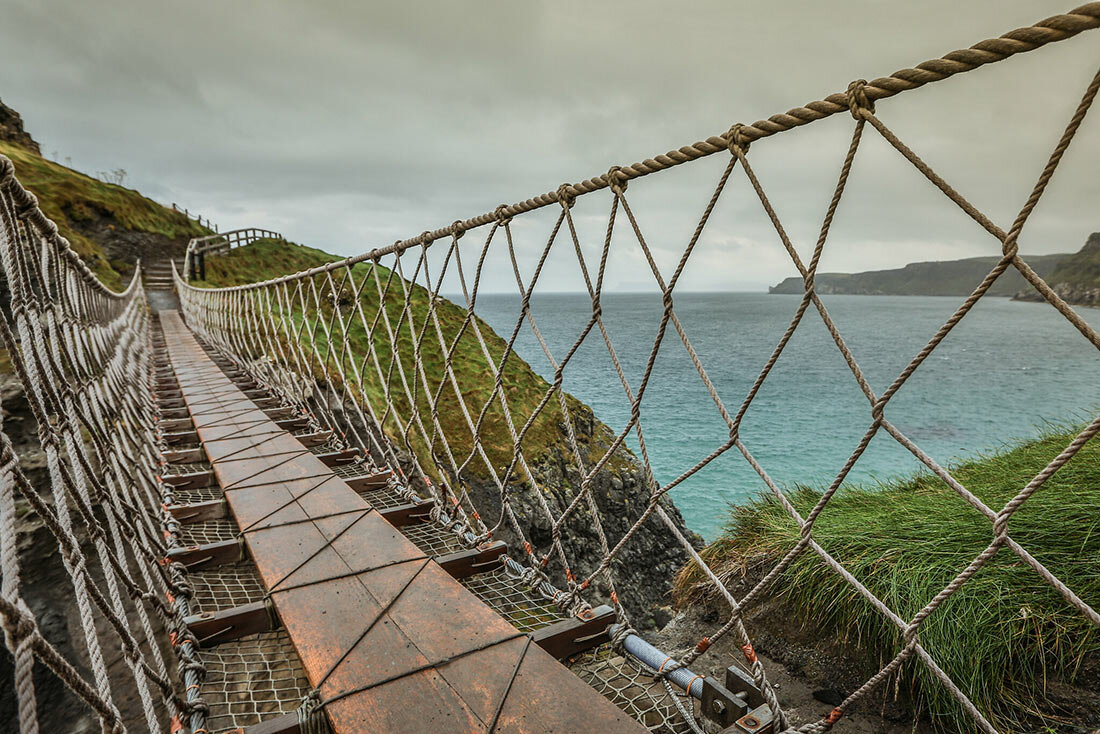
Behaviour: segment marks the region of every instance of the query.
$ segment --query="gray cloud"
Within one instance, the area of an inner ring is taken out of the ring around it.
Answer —
[[[0,98],[21,112],[42,146],[88,171],[126,167],[133,186],[165,202],[176,201],[227,226],[267,226],[333,252],[353,254],[602,172],[615,163],[633,162],[842,89],[854,78],[879,76],[1067,9],[1061,2],[934,2],[901,5],[859,0],[828,3],[635,2],[313,3],[205,2],[159,4],[122,1],[7,0],[0,29]],[[912,147],[1002,225],[1010,224],[1095,69],[1095,32],[879,104],[879,114]],[[821,267],[854,270],[997,252],[996,243],[937,192],[876,135],[868,133]],[[839,116],[756,144],[751,157],[796,246],[806,253],[814,242],[853,121]],[[683,278],[686,289],[757,289],[796,272],[740,172],[732,181]],[[1098,228],[1100,114],[1093,113],[1023,237],[1025,252],[1072,251]],[[673,267],[725,162],[717,157],[631,183],[629,196],[662,267]],[[607,285],[626,289],[653,282],[622,221]],[[606,225],[607,196],[599,194],[577,204],[588,253],[596,251]],[[542,280],[546,290],[577,289],[577,268],[564,241]],[[543,245],[554,214],[550,212],[517,226],[517,246],[527,261]],[[492,287],[509,288],[510,268],[503,254],[490,270]]]

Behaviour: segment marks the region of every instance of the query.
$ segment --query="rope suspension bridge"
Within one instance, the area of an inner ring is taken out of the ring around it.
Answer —
[[[998,731],[920,642],[921,627],[997,554],[1012,554],[1089,622],[1100,627],[1100,615],[1012,536],[1011,519],[1100,429],[1097,417],[1003,507],[987,506],[886,416],[891,399],[1003,273],[1014,268],[1095,348],[1100,337],[1018,254],[1022,233],[1100,89],[1100,72],[1089,82],[1018,215],[1006,229],[993,222],[937,173],[877,115],[876,102],[1100,27],[1100,2],[1071,11],[788,111],[673,151],[350,258],[268,281],[221,288],[199,287],[209,258],[279,234],[247,229],[192,241],[184,262],[154,267],[147,294],[139,271],[121,293],[100,283],[16,179],[12,162],[0,155],[0,262],[10,296],[0,335],[34,417],[48,477],[44,493],[32,482],[7,432],[0,433],[0,609],[20,733],[39,732],[41,682],[53,676],[87,707],[104,731],[240,732],[485,731],[824,732],[910,660],[927,667],[982,731]],[[814,286],[815,275],[864,134],[877,134],[1002,247],[999,261],[884,392],[875,393]],[[914,616],[904,617],[877,597],[814,537],[815,524],[873,438],[885,435],[911,453],[989,523],[990,543]],[[735,405],[725,403],[675,311],[676,286],[732,176],[744,176],[805,284],[804,296],[749,392]],[[817,721],[795,725],[755,648],[744,616],[798,558],[817,556],[901,635],[895,656]],[[819,315],[866,400],[868,429],[811,512],[801,514],[738,433],[743,417],[808,312]],[[740,597],[707,564],[666,497],[668,492],[727,452],[740,453],[800,529],[800,541]],[[842,112],[853,118],[851,134],[810,259],[800,257],[751,162],[750,144]],[[661,652],[631,625],[639,605],[620,562],[640,533],[653,531],[690,561],[726,606],[726,616],[690,650]],[[655,476],[640,419],[659,351],[682,344],[730,437],[675,478]],[[712,155],[729,156],[674,270],[662,273],[628,196],[628,182]],[[613,234],[624,230],[651,271],[664,303],[642,379],[631,383],[603,319],[601,300]],[[34,568],[22,567],[15,520],[35,516],[55,539],[81,635],[71,654],[52,642],[20,590]],[[556,355],[541,334],[529,302],[552,249],[573,252],[592,312],[567,351]],[[603,345],[632,413],[620,432],[595,438],[583,407],[561,387],[574,356],[586,341]],[[477,310],[485,263],[495,256],[512,266],[520,303],[503,346],[493,340]],[[635,440],[645,480],[645,504],[626,519],[610,517],[596,487],[623,454],[627,440]],[[549,491],[536,440],[547,420],[562,429],[576,486],[566,495]],[[533,334],[554,375],[526,405],[513,391],[518,337]],[[607,230],[597,257],[586,257],[572,210],[579,198],[603,196]],[[543,208],[554,213],[539,257],[525,263],[512,234],[518,220]],[[719,680],[692,669],[711,644],[732,635],[744,656]],[[462,284],[463,302],[453,305],[438,295],[447,276]],[[578,556],[577,537],[589,544],[595,563]]]

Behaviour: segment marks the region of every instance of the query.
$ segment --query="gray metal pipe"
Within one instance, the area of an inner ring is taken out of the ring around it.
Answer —
[[[638,635],[628,634],[624,640],[623,644],[626,651],[654,670],[660,670],[662,666],[675,660],[653,646]],[[667,677],[670,682],[682,689],[686,690],[693,697],[701,700],[703,689],[703,678],[685,668],[679,668],[672,671]],[[622,625],[615,624],[610,627],[609,632],[613,638]]]

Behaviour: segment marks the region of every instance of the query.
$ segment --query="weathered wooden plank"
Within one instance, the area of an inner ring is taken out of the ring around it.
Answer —
[[[380,513],[385,520],[395,527],[402,527],[429,521],[434,502],[429,501],[417,503],[404,504],[393,507],[381,509]],[[349,487],[352,482],[348,481]]]
[[[225,518],[227,513],[227,507],[224,500],[211,500],[203,502],[187,504],[170,505],[165,508],[174,519],[182,524],[196,523]]]
[[[182,474],[171,474],[161,477],[164,484],[172,487],[178,490],[188,490],[206,488],[211,486],[216,482],[212,471],[199,471]]]
[[[191,411],[199,437],[275,610],[300,657],[310,684],[319,688],[329,720],[338,734],[366,731],[406,732],[561,731],[644,731],[639,726],[481,602],[397,530],[297,438],[281,430],[268,416],[258,417],[247,411],[251,402],[208,357],[173,312],[161,312],[166,342],[184,400]],[[497,553],[503,545],[491,544],[478,552]]]
[[[363,491],[379,489],[387,487],[393,475],[392,470],[387,469],[383,471],[368,473],[358,476],[344,478],[350,487],[357,491]]]
[[[456,579],[462,579],[500,567],[502,557],[507,553],[507,546],[501,541],[487,541],[477,548],[473,548],[436,557],[436,562]]]
[[[244,556],[244,550],[240,541],[236,539],[176,548],[167,551],[165,561],[182,563],[192,572],[219,565],[236,562]]]
[[[580,614],[574,617],[551,624],[532,633],[532,640],[557,659],[563,659],[604,643],[610,641],[609,628],[617,619],[612,607],[604,605]]]
[[[210,647],[246,636],[273,629],[276,621],[272,617],[267,608],[265,603],[261,601],[221,610],[193,615],[184,618],[183,622],[194,636],[201,647]]]
[[[298,713],[293,712],[286,714],[278,715],[253,725],[232,730],[227,734],[301,734],[301,726]]]

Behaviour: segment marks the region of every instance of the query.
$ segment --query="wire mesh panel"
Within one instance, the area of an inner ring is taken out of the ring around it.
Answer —
[[[520,581],[512,577],[503,568],[491,572],[478,574],[461,580],[461,584],[522,632],[531,632],[565,618],[551,602],[540,600],[534,592],[524,587]]]
[[[459,551],[465,550],[465,547],[453,533],[430,522],[423,522],[401,527],[400,530],[405,537],[420,548],[424,552],[432,556],[439,556]]]
[[[408,500],[402,497],[387,487],[380,489],[366,489],[358,490],[358,494],[374,507],[382,509],[396,507],[401,505],[408,504]],[[337,472],[338,475],[347,478],[346,475]]]
[[[211,734],[257,724],[263,719],[296,710],[311,689],[289,638],[281,631],[261,633],[222,644],[198,654],[206,670],[206,676],[201,688],[202,697],[209,707],[207,725]]]
[[[180,526],[179,537],[181,545],[201,545],[235,539],[239,533],[239,529],[234,521],[230,519],[220,519],[191,523]]]
[[[191,489],[183,489],[173,488],[172,493],[176,502],[180,504],[193,504],[203,502],[219,500],[224,499],[224,492],[218,487],[214,486],[205,488]]]
[[[172,476],[189,474],[211,470],[211,465],[206,461],[194,463],[166,463],[161,470],[163,475]]]
[[[692,734],[697,730],[689,724],[682,711],[693,712],[694,700],[669,691],[662,680],[629,657],[616,652],[609,646],[602,646],[574,658],[569,663],[570,669],[595,689],[625,711],[655,734]]]
[[[255,566],[251,561],[242,561],[237,563],[221,565],[211,569],[198,571],[188,574],[188,580],[193,592],[191,599],[192,613],[196,614],[227,609],[263,600],[266,590]]]

